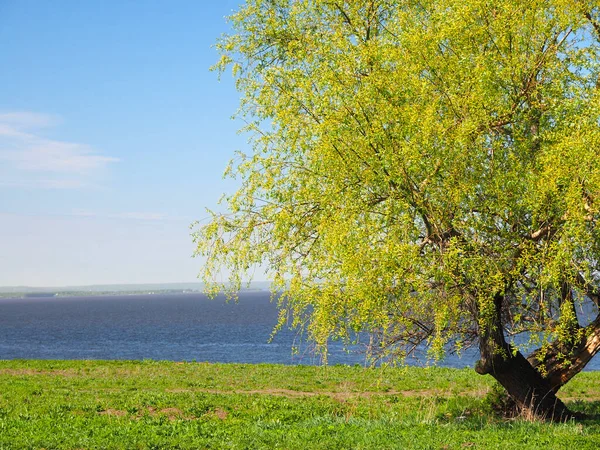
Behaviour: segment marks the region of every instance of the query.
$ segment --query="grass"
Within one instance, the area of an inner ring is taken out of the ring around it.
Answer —
[[[334,366],[326,367],[157,362],[150,361],[0,361],[0,449],[88,449],[206,448],[223,449],[320,449],[432,449],[497,448],[600,449],[600,420],[551,424],[498,419],[492,415],[486,396],[492,385],[489,377],[482,377],[469,370],[434,368],[365,369],[360,367]],[[600,373],[581,373],[560,394],[573,409],[600,414]]]

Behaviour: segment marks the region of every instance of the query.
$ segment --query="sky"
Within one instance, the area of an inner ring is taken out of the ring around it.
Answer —
[[[225,17],[238,7],[242,0],[197,1],[67,0],[0,0],[0,286],[53,286],[125,283],[195,282],[203,261],[192,257],[194,248],[190,235],[190,223],[207,218],[206,208],[216,209],[220,194],[235,190],[235,181],[222,179],[224,169],[236,150],[245,150],[249,136],[236,133],[243,123],[231,119],[240,101],[230,74],[219,77],[208,69],[219,59],[213,43],[229,29]]]

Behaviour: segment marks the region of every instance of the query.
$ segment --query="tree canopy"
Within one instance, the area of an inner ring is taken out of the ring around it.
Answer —
[[[242,96],[239,113],[252,137],[253,154],[239,154],[227,171],[241,180],[238,192],[224,199],[228,213],[214,213],[210,222],[196,230],[197,253],[207,258],[202,277],[216,290],[219,271],[225,267],[233,273],[227,288],[234,292],[257,264],[266,268],[280,294],[281,319],[301,328],[323,350],[331,337],[351,340],[364,331],[372,337],[374,354],[399,361],[423,342],[440,358],[446,351],[477,343],[482,354],[476,371],[493,375],[522,408],[532,408],[536,415],[568,413],[535,399],[541,397],[558,404],[553,394],[600,350],[600,319],[592,316],[585,327],[577,308],[585,301],[600,303],[600,32],[600,6],[596,0],[353,0],[249,0],[229,18],[234,32],[219,39],[220,72],[231,68]],[[526,332],[539,348],[526,360],[509,338]]]

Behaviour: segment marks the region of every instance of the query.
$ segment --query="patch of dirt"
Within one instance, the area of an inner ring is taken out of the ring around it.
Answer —
[[[0,375],[20,376],[45,375],[72,377],[79,375],[76,371],[64,369],[48,370],[41,370],[24,368],[22,369],[13,369],[7,368],[5,369],[0,369]]]
[[[436,396],[445,398],[459,395],[466,396],[480,396],[486,393],[481,390],[465,391],[458,394],[445,390],[430,389],[422,390],[409,390],[401,391],[397,390],[379,391],[358,391],[354,392],[348,391],[299,391],[288,389],[274,389],[234,390],[204,389],[198,388],[196,389],[168,389],[164,392],[175,393],[200,393],[217,394],[268,395],[290,397],[303,397],[326,396],[343,401],[353,398],[370,398],[374,396],[432,397]]]
[[[189,419],[188,417],[185,417],[184,413],[180,409],[172,407],[169,408],[164,408],[159,411],[161,415],[162,414],[167,416],[169,420],[175,420],[180,418],[184,418]]]
[[[97,414],[104,415],[121,417],[127,415],[127,412],[125,411],[113,409],[109,409],[102,411],[101,411]]]
[[[221,420],[226,420],[228,416],[228,412],[220,408],[216,408],[214,411],[210,411],[210,412],[205,415],[207,415],[216,417]]]

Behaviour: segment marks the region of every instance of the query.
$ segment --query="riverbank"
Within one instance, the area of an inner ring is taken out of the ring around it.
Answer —
[[[492,386],[491,380],[466,369],[433,368],[365,369],[360,367],[334,366],[326,367],[159,362],[151,361],[16,361],[0,361],[0,449],[41,448],[287,448],[410,448],[455,449],[462,448],[565,448],[576,445],[578,449],[600,448],[600,420],[561,424],[531,423],[494,417],[486,397]],[[600,414],[600,372],[587,372],[579,375],[561,391],[561,396],[573,409]]]

